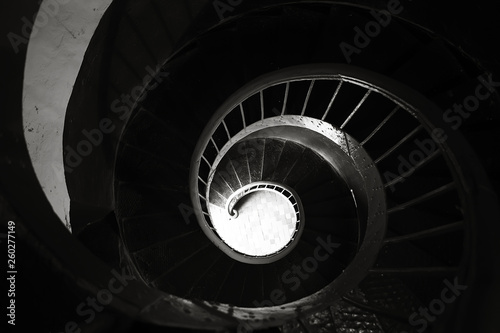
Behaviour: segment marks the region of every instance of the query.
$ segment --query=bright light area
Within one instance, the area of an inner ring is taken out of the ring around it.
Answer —
[[[277,252],[284,248],[286,244],[290,242],[295,231],[297,219],[294,208],[291,203],[285,196],[278,192],[270,190],[262,190],[247,194],[245,197],[241,198],[234,208],[238,211],[238,217],[231,219],[225,209],[212,205],[210,209],[213,224],[217,232],[226,244],[237,251],[248,255],[259,256],[266,256]]]

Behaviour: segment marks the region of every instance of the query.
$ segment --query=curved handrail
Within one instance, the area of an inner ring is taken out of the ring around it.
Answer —
[[[266,181],[258,181],[244,186],[239,189],[232,194],[227,200],[225,209],[231,218],[237,218],[238,212],[234,208],[240,199],[249,194],[253,192],[260,191],[275,191],[280,193],[284,195],[291,202],[296,214],[296,220],[298,224],[300,221],[299,197],[293,189],[287,186],[278,183]]]

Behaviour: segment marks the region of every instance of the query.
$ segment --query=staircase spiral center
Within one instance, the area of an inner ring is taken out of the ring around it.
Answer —
[[[270,182],[255,182],[241,188],[229,198],[225,211],[214,205],[210,209],[214,227],[224,242],[236,251],[253,256],[269,256],[281,251],[290,245],[299,236],[304,222],[302,208],[300,201],[293,190],[281,185]]]
[[[368,269],[375,259],[383,237],[386,224],[386,207],[383,183],[375,163],[358,141],[345,128],[370,94],[379,94],[378,90],[342,74],[324,74],[322,69],[301,68],[292,74],[285,71],[263,76],[243,87],[223,104],[206,125],[200,136],[191,160],[190,177],[191,197],[199,224],[205,234],[216,246],[233,259],[247,264],[268,264],[279,260],[292,253],[301,241],[304,219],[301,207],[297,211],[294,204],[300,201],[297,195],[283,195],[270,186],[288,186],[300,194],[308,213],[308,222],[328,220],[322,230],[337,228],[335,221],[346,222],[346,230],[356,234],[358,247],[353,270]],[[326,121],[336,95],[342,86],[364,93],[360,103],[340,122],[335,119],[344,107],[337,102],[335,117]],[[315,82],[325,84],[324,97],[314,102],[312,91]],[[307,87],[307,80],[309,84],[301,108],[294,99],[296,89]],[[307,232],[308,237],[319,229],[310,228]],[[256,182],[264,183],[254,188]]]

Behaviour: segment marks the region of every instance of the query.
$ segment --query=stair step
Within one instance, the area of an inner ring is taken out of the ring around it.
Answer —
[[[227,157],[231,160],[231,165],[236,171],[236,172],[240,186],[244,186],[251,183],[251,178],[249,166],[251,160],[255,158],[256,148],[252,145],[257,143],[257,141],[253,141],[249,142],[244,140],[236,144],[236,149],[231,150],[227,153]]]
[[[76,234],[78,239],[96,256],[102,260],[110,266],[115,268],[120,267],[120,260],[119,245],[122,241],[120,238],[115,214],[112,211],[100,220],[86,226],[80,233]]]
[[[350,262],[357,252],[358,245],[350,240],[346,240],[338,237],[332,233],[332,234],[320,232],[315,230],[306,228],[302,236],[302,240],[310,246],[316,248],[319,246],[324,247],[320,244],[326,244],[329,240],[337,245],[331,248],[332,253],[330,253],[327,261],[330,266],[331,272],[326,276],[334,276],[338,274],[348,266]],[[325,254],[327,250],[323,249],[321,253]]]
[[[203,274],[208,270],[212,269],[214,262],[218,260],[221,255],[225,255],[213,244],[208,244],[208,246],[204,247],[175,269],[168,273],[163,275],[154,282],[158,286],[168,285],[174,287],[168,291],[180,297],[191,297],[190,289],[191,290],[199,280],[203,278]]]
[[[306,215],[306,229],[309,230],[322,233],[330,234],[333,236],[338,238],[344,242],[349,242],[356,243],[358,240],[358,222],[357,218],[342,218],[330,216],[330,217],[310,215]]]
[[[189,291],[189,297],[197,299],[201,299],[209,301],[216,301],[220,289],[225,285],[226,279],[228,277],[235,262],[225,254],[222,254],[213,265],[206,269],[201,269],[201,278],[197,279],[196,285],[192,286]]]
[[[285,140],[270,139],[266,139],[264,155],[264,162],[262,168],[262,180],[267,181],[274,181],[273,175],[277,167],[280,160],[289,154],[290,144],[286,144]],[[251,163],[250,168],[254,167]]]
[[[306,148],[303,146],[290,141],[286,141],[283,153],[282,153],[277,165],[274,169],[272,177],[272,180],[276,182],[286,184],[289,176],[293,169],[293,168],[302,166],[299,163]]]
[[[319,290],[325,286],[331,281],[333,281],[329,279],[329,274],[326,274],[324,268],[326,268],[326,262],[320,261],[314,257],[314,249],[316,248],[300,240],[298,245],[297,243],[297,249],[303,259],[300,263],[301,271],[305,277],[302,281],[306,290],[307,289],[310,295],[311,294]],[[323,250],[323,255],[325,254]]]
[[[246,264],[238,262],[235,262],[233,268],[230,273],[217,298],[218,301],[227,303],[238,304],[242,306],[252,306],[252,303],[255,299],[256,295],[262,294],[259,272],[258,268],[254,265]]]
[[[308,176],[315,177],[313,176],[317,175],[324,162],[324,160],[310,149],[305,149],[298,159],[290,172],[286,175],[285,184],[294,188],[298,192],[300,192],[300,189],[307,187]]]
[[[319,202],[309,203],[306,205],[304,205],[304,209],[306,217],[310,215],[323,216],[332,216],[332,217],[345,219],[354,218],[357,216],[356,212],[356,208],[352,200],[346,199],[345,201],[327,200]]]
[[[191,152],[194,148],[194,143],[185,139],[190,137],[189,133],[195,133],[186,129],[176,128],[171,121],[167,121],[144,108],[143,111],[135,115],[125,134],[121,140],[133,146],[135,146],[156,156],[162,160],[167,160],[174,156],[176,157],[174,163],[188,166],[190,162]]]
[[[337,202],[342,205],[352,205],[353,198],[350,191],[344,181],[338,177],[336,177],[327,182],[318,185],[317,187],[306,192],[301,193],[300,199],[304,205],[311,204],[324,201],[333,201]]]
[[[380,313],[390,313],[402,318],[409,318],[411,314],[424,304],[415,295],[411,289],[400,279],[391,276],[377,275],[371,274],[361,282],[359,289],[363,293],[366,304],[380,311]],[[378,319],[382,328],[386,331],[394,330],[395,331],[408,331],[411,327],[408,322],[403,322],[393,317],[379,314]]]
[[[323,160],[321,164],[309,166],[305,165],[302,167],[296,167],[297,171],[302,173],[302,177],[292,186],[300,197],[304,192],[312,191],[316,187],[324,183],[332,180],[335,176],[333,169]]]
[[[276,271],[281,280],[281,284],[283,288],[283,291],[288,302],[299,299],[308,295],[307,289],[305,289],[301,279],[292,270],[294,266],[300,266],[302,261],[304,258],[298,253],[297,249],[295,249],[285,257],[275,262]]]
[[[185,233],[182,237],[174,237],[149,246],[133,253],[134,260],[138,268],[142,273],[144,279],[152,284],[168,270],[175,267],[187,257],[196,253],[201,249],[203,249],[211,244],[204,234],[201,230]],[[158,285],[157,287],[162,287]]]
[[[342,273],[346,266],[339,261],[338,254],[334,253],[338,248],[333,249],[333,253],[327,252],[317,240],[313,242],[305,239],[300,241],[300,250],[303,256],[313,258],[317,263],[317,269],[310,274],[318,274],[317,281],[318,282],[312,283],[312,287],[319,288],[319,286],[325,286],[332,281]],[[326,236],[322,238],[326,243]],[[312,270],[313,266],[307,268]]]
[[[197,230],[198,226],[193,222],[188,223],[179,216],[179,211],[168,210],[156,215],[153,214],[141,216],[136,216],[122,219],[121,223],[123,236],[127,241],[127,249],[131,252],[137,251],[162,241]]]
[[[358,331],[358,330],[375,333],[384,333],[380,325],[380,322],[376,314],[365,308],[361,308],[343,300],[341,300],[330,307],[330,311],[332,312],[333,322],[338,332],[345,332]]]
[[[266,147],[266,139],[254,139],[253,143],[254,150],[253,148],[251,156],[253,157],[249,159],[248,163],[250,168],[250,176],[251,182],[259,181],[262,180],[262,171],[264,160],[264,154]]]

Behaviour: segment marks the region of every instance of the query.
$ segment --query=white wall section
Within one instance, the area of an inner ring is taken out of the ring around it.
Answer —
[[[63,157],[63,132],[66,109],[87,48],[98,24],[112,0],[44,0],[34,22],[28,19],[33,25],[27,52],[24,76],[23,93],[23,119],[24,133],[32,163],[39,181],[44,192],[56,213],[70,231],[69,214],[70,201],[64,176]]]

